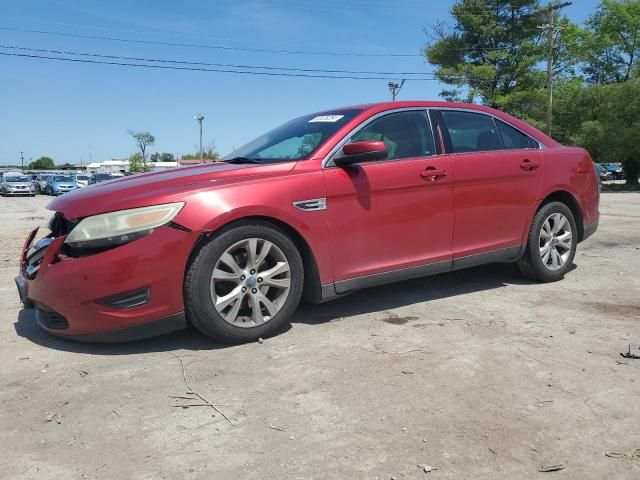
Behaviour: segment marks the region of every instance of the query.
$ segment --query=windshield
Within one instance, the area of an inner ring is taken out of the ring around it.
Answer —
[[[78,175],[77,177],[76,175],[76,180],[88,180],[88,177],[86,176]]]
[[[5,177],[6,182],[16,182],[14,183],[23,182],[29,182],[29,181],[28,177],[24,176],[7,176],[9,177]]]
[[[70,177],[64,176],[56,176],[52,178],[53,183],[54,182],[72,182],[72,180]]]
[[[108,174],[96,174],[95,177],[97,179],[103,180],[107,179],[111,179],[112,177],[112,175]]]
[[[346,123],[357,115],[361,110],[353,109],[351,110],[341,110],[309,115],[295,119],[261,136],[226,156],[222,161],[244,160],[253,163],[272,163],[286,161],[292,161],[307,158],[327,139]]]

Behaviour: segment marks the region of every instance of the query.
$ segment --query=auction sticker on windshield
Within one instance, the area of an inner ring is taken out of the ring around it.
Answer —
[[[328,122],[332,123],[336,122],[344,117],[344,115],[320,115],[322,116],[317,116],[310,120],[309,119],[309,123],[316,122]]]

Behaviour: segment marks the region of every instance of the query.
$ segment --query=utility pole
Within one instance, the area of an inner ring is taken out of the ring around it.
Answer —
[[[404,78],[399,85],[396,81],[391,81],[388,83],[388,87],[392,95],[392,101],[395,101],[397,96],[405,82]]]
[[[198,113],[194,118],[195,120],[199,122],[199,134],[200,156],[200,163],[204,162],[203,156],[202,137],[202,123],[205,118],[201,113]]]
[[[24,156],[22,151],[20,152],[21,162],[21,169],[25,168],[24,167]]]
[[[547,35],[547,113],[546,117],[547,129],[547,133],[551,135],[553,116],[553,59],[555,39],[558,33],[562,30],[561,26],[556,25],[556,12],[563,8],[570,6],[573,2],[565,2],[561,3],[550,3],[543,9],[539,12],[547,16],[547,23],[538,27],[544,31]]]

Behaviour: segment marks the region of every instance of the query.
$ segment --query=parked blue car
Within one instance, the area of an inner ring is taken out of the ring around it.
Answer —
[[[620,164],[610,163],[605,163],[601,165],[606,169],[609,174],[611,178],[610,179],[616,180],[620,180],[624,179],[624,175],[622,167]]]
[[[52,175],[47,177],[47,181],[45,189],[45,193],[49,195],[53,195],[57,196],[79,188],[74,180],[71,176],[57,175]]]

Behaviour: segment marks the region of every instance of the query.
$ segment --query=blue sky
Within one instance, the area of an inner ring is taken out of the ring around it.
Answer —
[[[352,80],[269,77],[83,64],[0,56],[0,164],[19,163],[21,150],[27,161],[48,154],[58,163],[88,161],[90,152],[94,161],[126,157],[135,150],[127,129],[148,130],[158,138],[153,150],[186,153],[197,151],[198,133],[194,113],[204,113],[204,144],[215,141],[218,151],[225,153],[267,130],[295,116],[333,107],[388,100],[387,80]],[[438,20],[448,20],[452,0],[323,0],[218,0],[212,1],[126,0],[28,0],[20,1],[0,0],[0,27],[5,27],[159,42],[216,45],[246,49],[321,51],[344,53],[407,54],[416,56],[336,56],[255,52],[131,43],[41,34],[0,29],[0,45],[123,56],[168,59],[200,62],[324,69],[429,72],[434,69],[418,55],[426,39],[423,29]],[[400,99],[435,99],[443,86],[434,81],[407,81],[400,95]],[[595,9],[598,0],[577,0],[563,12],[579,23]]]

